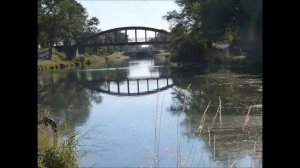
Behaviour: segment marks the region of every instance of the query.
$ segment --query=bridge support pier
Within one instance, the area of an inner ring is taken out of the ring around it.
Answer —
[[[139,94],[139,79],[137,79],[137,88]]]
[[[169,85],[168,82],[168,77],[166,78],[167,80],[167,87]]]
[[[129,83],[129,79],[127,79],[127,83],[128,95],[130,92]]]
[[[149,80],[147,78],[147,91],[149,91]]]
[[[135,42],[137,42],[137,29],[135,29]]]
[[[125,38],[126,42],[128,42],[127,33],[127,29],[125,29]]]
[[[117,82],[118,94],[120,94],[120,90],[119,81]]]

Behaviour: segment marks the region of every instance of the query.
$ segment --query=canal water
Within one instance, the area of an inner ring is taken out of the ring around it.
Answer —
[[[261,76],[246,73],[240,70],[220,69],[216,70],[195,68],[175,69],[161,63],[155,59],[144,59],[130,59],[125,63],[118,66],[111,66],[103,68],[94,68],[75,70],[66,70],[40,73],[38,79],[40,83],[48,83],[43,93],[39,95],[38,100],[39,106],[48,107],[47,115],[60,123],[68,123],[72,130],[79,132],[79,138],[78,151],[88,151],[87,155],[81,159],[80,167],[174,167],[178,166],[187,167],[262,167],[262,81]]]

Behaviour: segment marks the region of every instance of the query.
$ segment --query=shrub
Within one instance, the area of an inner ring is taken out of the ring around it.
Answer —
[[[206,43],[202,41],[193,38],[187,37],[181,41],[176,50],[174,57],[172,57],[172,61],[179,62],[191,62],[196,63],[194,62],[205,64],[207,63],[206,54]]]
[[[87,60],[86,61],[87,66],[88,65],[92,64],[91,60],[89,59]]]
[[[78,144],[78,140],[79,140],[77,136],[78,134],[66,129],[67,128],[59,126],[59,132],[61,133],[56,144],[54,146],[53,141],[49,141],[49,132],[48,132],[42,128],[46,128],[44,127],[40,127],[39,125],[38,130],[38,167],[41,168],[75,168],[79,167],[79,160],[82,156],[78,153],[76,149],[76,145]]]
[[[60,63],[59,65],[61,70],[62,69],[66,67],[67,66],[63,63]]]
[[[59,61],[63,61],[67,60],[67,57],[65,53],[57,51],[56,49],[53,49],[53,54],[52,59],[59,60]]]

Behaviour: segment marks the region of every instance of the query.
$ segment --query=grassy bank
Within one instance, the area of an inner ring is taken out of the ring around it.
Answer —
[[[213,67],[223,66],[230,67],[242,67],[247,65],[248,63],[246,59],[246,56],[240,55],[242,56],[228,56],[220,57],[213,59],[209,60],[209,65]],[[186,67],[198,65],[197,63],[186,63],[176,62],[172,62],[170,63],[171,67],[176,68]]]
[[[166,64],[170,63],[170,59],[171,53],[165,50],[157,50],[159,51],[155,52],[154,56],[155,58],[158,62],[158,63],[162,64]]]
[[[155,57],[166,57],[166,58],[170,57],[171,53],[169,51],[163,50],[158,50],[158,51],[155,55]]]
[[[62,131],[58,133],[60,133],[64,132],[66,138],[64,139],[62,138],[63,136],[59,134],[57,138],[56,136],[55,138],[54,133],[50,132],[53,131],[45,126],[42,125],[38,127],[38,168],[74,168],[79,167],[79,161],[80,155],[76,150],[76,146],[78,141],[76,138],[76,134],[74,133],[64,131],[66,130],[61,129],[58,131]],[[54,142],[57,141],[57,143]]]
[[[101,56],[91,55],[84,55],[80,57],[76,57],[72,60],[67,60],[65,54],[57,51],[54,48],[53,53],[53,55],[51,59],[52,60],[44,60],[38,61],[38,71],[58,70],[61,69],[67,69],[85,66],[96,65],[105,65],[108,61],[111,62],[119,62],[124,60],[128,58],[127,57],[123,55],[121,54],[123,53],[115,53],[105,57]]]
[[[124,55],[124,52],[115,52],[105,57],[106,61],[121,61],[129,59],[129,56]]]

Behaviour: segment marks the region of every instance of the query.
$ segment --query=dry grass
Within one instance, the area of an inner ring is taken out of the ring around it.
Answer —
[[[69,168],[74,168],[79,167],[79,155],[76,150],[77,142],[76,135],[78,134],[68,134],[67,138],[63,141],[62,137],[58,137],[54,135],[45,128],[39,126],[38,131],[38,167],[41,168],[51,167],[52,168],[62,168],[60,167]]]
[[[80,57],[76,57],[72,60],[67,60],[65,54],[57,51],[55,50],[53,50],[53,55],[51,59],[52,60],[48,60],[38,61],[38,71],[58,70],[61,69],[68,69],[78,67],[85,65],[103,64],[105,62],[105,58],[99,56],[93,55],[87,55]]]
[[[250,105],[248,111],[247,115],[246,115],[243,127],[243,132],[247,124],[251,117],[250,118],[250,114],[249,116],[252,106],[253,105]]]
[[[201,134],[202,130],[204,127],[205,120],[207,116],[206,114],[211,102],[212,101],[210,101],[207,106],[202,116],[200,123],[199,127],[198,125],[197,133]]]

